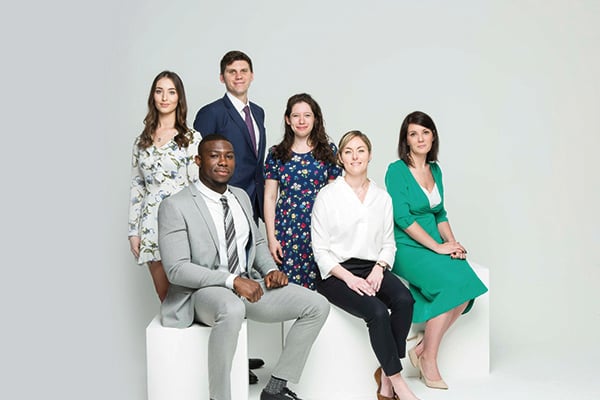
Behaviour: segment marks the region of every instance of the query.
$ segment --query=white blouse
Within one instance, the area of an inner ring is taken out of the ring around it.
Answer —
[[[323,279],[329,278],[331,269],[340,263],[352,258],[357,258],[376,261],[385,261],[389,266],[393,265],[396,249],[393,228],[393,212],[391,196],[371,180],[363,203],[341,176],[333,182],[323,187],[316,197],[312,212],[311,229],[313,253]]]
[[[436,183],[435,183],[433,188],[431,192],[428,192],[424,187],[420,186],[424,193],[428,199],[430,206],[430,208],[434,208],[441,203],[442,199]]]

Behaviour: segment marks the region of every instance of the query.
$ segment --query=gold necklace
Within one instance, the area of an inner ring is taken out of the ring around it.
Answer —
[[[171,136],[171,132],[170,131],[166,134],[161,136],[157,135],[155,135],[156,141],[159,143],[161,143],[163,139],[168,137],[171,138],[172,138],[176,135]]]

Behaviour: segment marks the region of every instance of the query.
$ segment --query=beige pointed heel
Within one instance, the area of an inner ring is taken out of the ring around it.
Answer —
[[[420,356],[417,360],[418,364],[419,374],[419,378],[424,382],[427,387],[435,389],[447,390],[448,386],[443,379],[437,380],[431,380],[427,378],[423,372],[422,365],[420,361]]]
[[[416,341],[416,344],[406,353],[408,353],[409,359],[414,368],[419,368],[419,358],[416,353],[416,347],[422,342],[423,338],[423,332],[420,331],[415,335],[410,338],[407,339],[407,342],[412,341]]]

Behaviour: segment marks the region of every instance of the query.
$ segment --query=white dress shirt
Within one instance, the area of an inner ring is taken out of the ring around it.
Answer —
[[[240,271],[240,275],[248,270],[246,266],[247,261],[246,248],[249,239],[250,227],[246,216],[236,197],[228,189],[222,194],[214,191],[198,180],[195,184],[202,196],[209,210],[216,228],[219,241],[219,251],[220,265],[218,269],[229,272],[227,249],[224,222],[224,213],[223,206],[220,199],[223,195],[226,197],[233,218],[236,236],[236,240]],[[233,290],[233,281],[239,275],[231,274],[226,281],[226,286]]]
[[[260,133],[259,128],[256,122],[254,117],[252,116],[252,112],[250,106],[250,100],[246,105],[240,100],[236,97],[231,94],[232,93],[227,92],[226,94],[232,103],[235,108],[238,112],[243,120],[245,121],[245,113],[242,109],[246,106],[248,106],[250,111],[252,121],[254,129],[255,140],[256,146],[255,151],[258,151],[259,141],[260,137]]]
[[[313,253],[323,279],[329,278],[331,269],[340,263],[352,258],[386,262],[389,266],[393,265],[396,249],[393,228],[394,227],[392,201],[388,193],[370,181],[363,203],[340,175],[336,180],[322,188],[316,198],[312,212],[311,229]]]

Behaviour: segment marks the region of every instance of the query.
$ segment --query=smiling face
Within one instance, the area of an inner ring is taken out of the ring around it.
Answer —
[[[227,188],[227,184],[233,174],[235,167],[235,157],[233,147],[228,140],[216,140],[206,141],[200,144],[200,152],[195,158],[195,162],[199,167],[199,178],[207,187],[219,193],[224,193]]]
[[[431,149],[434,141],[434,136],[433,132],[429,129],[423,126],[416,124],[412,123],[408,125],[407,138],[407,144],[409,148],[410,153],[416,156],[426,156]]]
[[[154,92],[154,104],[158,112],[163,115],[173,113],[176,109],[178,104],[179,98],[175,85],[170,78],[165,77],[158,80],[155,87]]]
[[[253,73],[248,62],[243,60],[237,60],[226,66],[223,72],[220,76],[220,80],[224,83],[228,92],[244,102],[246,102],[247,93],[251,83],[253,80]]]
[[[359,136],[355,136],[344,145],[339,151],[338,156],[347,175],[355,176],[366,175],[368,166],[371,156],[367,143]]]
[[[290,115],[285,117],[286,124],[289,125],[297,138],[305,138],[309,136],[313,129],[315,120],[315,117],[310,105],[305,102],[299,102],[293,105]]]

